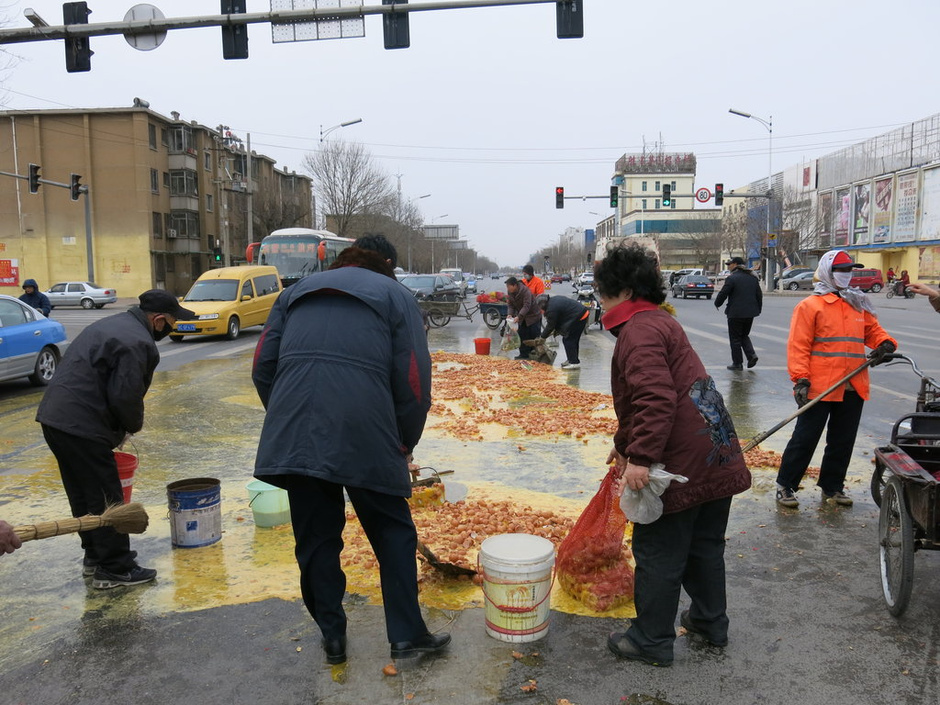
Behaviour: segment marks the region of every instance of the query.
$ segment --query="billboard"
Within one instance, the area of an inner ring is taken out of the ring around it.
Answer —
[[[870,215],[870,205],[871,185],[869,181],[864,183],[856,184],[853,188],[853,214],[852,243],[858,245],[868,243],[869,237]]]
[[[897,176],[896,212],[894,226],[894,242],[908,242],[914,240],[917,222],[918,184],[919,173],[913,172]]]
[[[851,197],[849,188],[844,188],[836,191],[835,198],[835,225],[833,243],[833,247],[846,247],[849,243],[850,209],[850,203]]]
[[[918,236],[918,240],[931,240],[940,239],[940,167],[923,171],[920,226]]]
[[[888,177],[874,181],[874,208],[872,216],[873,240],[874,244],[883,244],[891,241],[891,224],[893,212],[894,200],[893,177]]]

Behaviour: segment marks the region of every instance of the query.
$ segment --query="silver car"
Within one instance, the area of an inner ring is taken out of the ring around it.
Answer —
[[[77,282],[61,282],[54,285],[45,292],[53,309],[58,306],[80,306],[85,309],[100,308],[108,304],[117,302],[117,293],[115,289],[103,288],[92,282],[79,281]]]
[[[814,271],[809,271],[796,274],[791,277],[785,277],[782,281],[782,288],[786,290],[792,290],[794,291],[802,289],[808,290],[814,288],[813,278],[815,273]]]

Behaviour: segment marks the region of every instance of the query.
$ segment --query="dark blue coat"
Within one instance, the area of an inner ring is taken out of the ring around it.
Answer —
[[[545,325],[541,337],[546,338],[556,331],[563,336],[567,335],[572,325],[584,318],[590,311],[579,301],[563,296],[551,296],[544,311]]]
[[[256,458],[255,476],[277,486],[286,486],[286,475],[302,475],[397,496],[410,496],[411,487],[406,458],[420,439],[431,403],[431,362],[420,312],[412,294],[394,279],[361,267],[345,267],[308,276],[282,293],[271,312],[256,351],[252,379],[267,411]]]
[[[725,312],[728,318],[753,318],[760,315],[762,308],[762,293],[759,279],[749,270],[738,267],[729,274],[715,300],[715,307],[719,309],[727,298],[728,303]]]
[[[18,298],[22,301],[33,308],[41,312],[44,316],[49,317],[51,310],[51,305],[47,296],[39,290],[36,280],[32,279],[28,279],[23,282],[23,287],[32,286],[35,291],[31,294],[25,293]]]

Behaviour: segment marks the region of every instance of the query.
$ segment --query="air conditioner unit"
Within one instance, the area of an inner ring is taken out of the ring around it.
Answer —
[[[177,237],[177,230],[173,228],[169,228],[167,231],[167,235],[169,238],[173,238]]]

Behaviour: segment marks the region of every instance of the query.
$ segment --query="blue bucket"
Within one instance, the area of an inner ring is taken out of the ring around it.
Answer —
[[[206,546],[216,542],[221,539],[221,511],[220,480],[212,478],[197,478],[177,481],[167,485],[172,547],[191,548]]]

